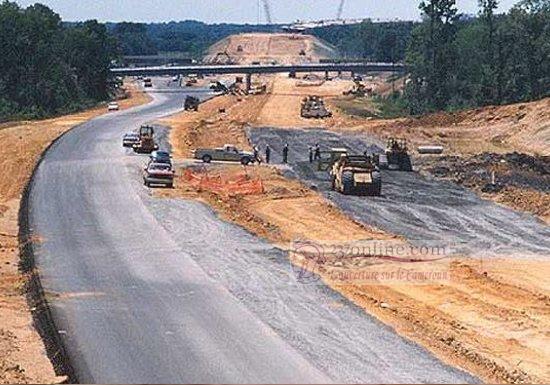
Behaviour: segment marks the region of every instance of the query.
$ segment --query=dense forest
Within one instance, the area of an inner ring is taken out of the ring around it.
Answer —
[[[480,11],[477,18],[465,18],[459,15],[455,0],[430,0],[421,2],[420,6],[424,21],[414,29],[406,53],[406,59],[410,72],[410,79],[403,98],[395,98],[398,102],[403,103],[408,113],[417,114],[439,110],[449,110],[494,104],[500,104],[534,100],[550,95],[550,0],[521,0],[506,14],[501,15],[494,13],[498,6],[498,0],[479,0]]]
[[[360,24],[322,27],[313,29],[311,33],[320,38],[337,47],[343,58],[352,59],[367,59],[372,61],[389,62],[399,62],[404,60],[407,47],[413,28],[418,23],[401,21],[395,22],[374,23],[369,21],[366,21]]]
[[[93,20],[68,27],[63,25],[59,16],[45,6],[37,4],[24,9],[12,2],[4,1],[0,5],[0,122],[16,117],[35,118],[48,116],[77,110],[107,98],[109,93],[109,66],[117,54],[115,40],[109,35],[105,26]]]

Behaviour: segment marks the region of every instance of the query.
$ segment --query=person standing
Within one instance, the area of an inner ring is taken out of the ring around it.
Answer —
[[[288,153],[289,151],[288,144],[285,143],[282,153],[283,153],[283,163],[286,164],[288,163]]]
[[[270,162],[270,158],[271,150],[269,145],[266,145],[265,154],[265,160],[268,165]]]
[[[314,158],[314,154],[313,147],[311,146],[308,147],[309,157],[309,162],[312,163],[314,159],[312,158]]]
[[[317,160],[321,159],[321,153],[319,144],[316,144],[314,154],[314,159]]]

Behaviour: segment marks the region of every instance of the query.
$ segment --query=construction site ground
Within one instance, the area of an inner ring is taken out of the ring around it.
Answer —
[[[44,343],[34,328],[31,312],[40,311],[40,304],[27,304],[26,293],[30,272],[22,273],[19,267],[18,217],[21,195],[41,155],[54,140],[73,127],[99,115],[106,113],[107,106],[101,106],[96,108],[82,112],[47,120],[5,123],[0,126],[0,167],[3,172],[0,184],[0,316],[2,321],[0,327],[0,383],[58,383],[67,379],[56,376],[51,363],[45,353]],[[129,97],[118,101],[121,110],[148,102],[149,97],[132,82],[125,85]]]
[[[247,169],[250,176],[262,178],[265,190],[263,194],[243,195],[198,189],[186,182],[180,169],[175,190],[157,190],[156,194],[163,197],[197,199],[213,207],[221,216],[268,240],[284,250],[293,250],[289,245],[298,239],[320,243],[371,240],[419,245],[424,241],[455,242],[461,247],[459,255],[445,261],[448,277],[443,281],[414,282],[356,281],[350,273],[384,271],[397,267],[386,260],[372,264],[365,258],[337,258],[330,254],[319,264],[312,264],[300,253],[289,253],[295,265],[318,273],[327,284],[404,336],[420,343],[445,361],[460,366],[490,382],[549,382],[550,378],[548,367],[550,314],[549,297],[548,226],[534,218],[494,204],[451,182],[443,182],[414,173],[385,173],[382,198],[344,197],[328,191],[328,182],[321,174],[313,172],[307,159],[307,146],[320,143],[325,147],[344,144],[357,150],[381,148],[384,137],[393,135],[406,136],[416,144],[437,142],[445,145],[449,152],[465,156],[499,148],[501,153],[511,149],[527,149],[531,130],[538,130],[545,136],[544,120],[537,117],[545,112],[529,105],[520,109],[530,111],[523,119],[539,122],[539,128],[526,127],[524,137],[515,134],[515,106],[499,107],[513,112],[505,113],[498,108],[464,113],[464,117],[438,115],[417,119],[375,121],[349,117],[336,110],[334,118],[312,123],[299,119],[299,100],[306,92],[291,79],[275,78],[273,94],[244,97],[224,96],[205,102],[198,113],[182,113],[163,120],[163,124],[171,127],[171,141],[176,158],[188,158],[192,148],[216,146],[232,143],[249,150],[253,144],[272,146],[274,163],[279,163],[282,143],[289,142],[291,166],[254,166]],[[211,165],[207,171],[227,178],[244,172],[241,166]],[[351,84],[332,82],[324,95],[336,95]],[[481,138],[469,146],[465,142],[474,138],[476,129]],[[324,84],[310,93],[322,95]],[[484,253],[490,250],[498,251],[491,256]],[[291,95],[294,102],[283,103]],[[288,129],[273,129],[279,125]],[[503,142],[493,140],[497,135]]]
[[[232,35],[211,46],[203,61],[207,63],[226,64],[232,63],[237,64],[252,64],[256,62],[263,64],[296,64],[317,62],[321,59],[325,59],[337,56],[336,49],[329,44],[311,35],[286,33],[245,33],[236,35]]]

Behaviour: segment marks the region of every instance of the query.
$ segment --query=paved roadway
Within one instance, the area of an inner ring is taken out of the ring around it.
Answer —
[[[78,381],[84,383],[217,383],[376,382],[476,382],[474,377],[443,364],[422,348],[405,340],[322,285],[294,285],[289,283],[284,254],[235,226],[222,222],[206,207],[194,201],[153,199],[139,181],[139,167],[146,160],[120,147],[121,134],[144,123],[174,112],[180,108],[184,94],[156,93],[152,104],[99,117],[70,131],[52,146],[43,159],[32,182],[29,199],[29,226],[40,241],[34,247],[36,261],[56,326],[60,333]]]

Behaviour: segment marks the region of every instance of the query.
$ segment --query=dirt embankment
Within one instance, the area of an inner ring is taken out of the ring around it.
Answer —
[[[35,309],[29,309],[25,296],[29,277],[19,271],[18,216],[21,195],[24,187],[27,183],[40,156],[50,143],[72,127],[106,112],[106,107],[102,106],[91,110],[58,118],[39,121],[6,123],[0,126],[0,167],[3,171],[0,181],[0,361],[0,383],[55,383],[66,380],[64,377],[57,377],[49,360],[46,356],[43,343],[33,326],[31,311],[39,311]],[[129,98],[118,102],[122,109],[145,103],[150,99],[135,86],[128,84]]]
[[[550,97],[539,101],[502,106],[493,106],[451,113],[436,113],[414,118],[407,118],[383,120],[367,120],[348,116],[342,120],[337,129],[368,133],[384,137],[396,136],[405,137],[415,146],[425,144],[436,144],[443,145],[447,154],[458,155],[473,155],[483,152],[505,153],[515,151],[535,155],[550,155]]]
[[[526,154],[514,153],[503,154],[483,153],[473,156],[446,156],[421,158],[419,164],[423,171],[427,172],[437,177],[453,180],[457,183],[474,190],[483,196],[508,206],[514,209],[532,213],[550,224],[550,157],[531,156]]]
[[[236,35],[232,35],[212,45],[202,62],[213,64],[228,64],[232,63],[245,64],[259,63],[264,64],[297,64],[318,62],[322,59],[338,57],[335,47],[311,35],[280,33],[244,33]]]
[[[387,282],[385,273],[405,271],[405,276],[415,271],[411,264],[374,260],[363,255],[346,258],[339,257],[336,253],[323,253],[323,258],[310,260],[307,253],[293,252],[292,242],[300,240],[323,246],[325,241],[348,244],[355,241],[366,240],[403,245],[404,240],[358,223],[343,214],[318,193],[309,189],[297,181],[283,177],[277,166],[255,166],[246,172],[264,180],[264,194],[244,195],[214,192],[194,187],[179,176],[174,190],[159,190],[158,195],[201,200],[212,206],[225,219],[236,223],[284,248],[290,248],[292,261],[300,268],[317,272],[327,284],[405,336],[423,345],[447,362],[460,366],[492,382],[550,382],[548,367],[549,348],[547,331],[550,326],[550,286],[546,278],[550,271],[550,265],[547,261],[525,260],[487,260],[458,259],[425,265],[427,269],[436,268],[446,274],[442,280],[413,281],[396,279]],[[190,148],[200,143],[218,145],[225,141],[246,143],[245,133],[236,128],[229,134],[227,128],[234,112],[238,114],[241,128],[247,110],[257,111],[266,100],[255,97],[236,103],[219,122],[208,130],[200,128],[201,120],[188,113],[172,119],[175,129],[172,136],[176,152],[185,156]],[[212,165],[208,172],[226,177],[244,172],[241,166]],[[205,103],[201,108],[201,114],[216,115],[218,105],[231,105],[231,100],[219,98]],[[252,123],[257,124],[256,114],[249,115]],[[251,109],[247,103],[255,103]]]

